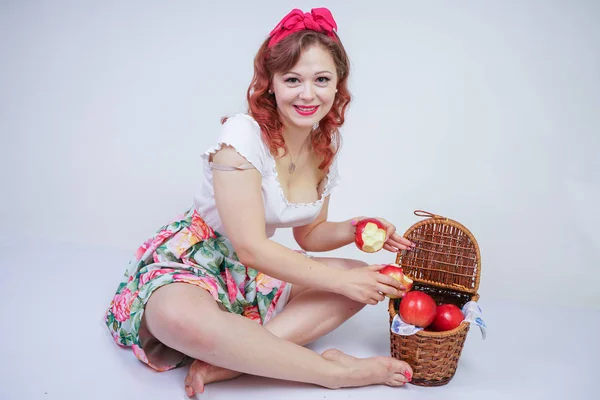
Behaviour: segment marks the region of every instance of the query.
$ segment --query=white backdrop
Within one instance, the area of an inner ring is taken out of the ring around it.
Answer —
[[[545,303],[600,308],[599,206],[600,50],[600,4],[593,1],[329,1],[88,1],[0,1],[0,128],[2,143],[1,240],[23,240],[33,246],[39,241],[55,241],[131,250],[162,224],[189,206],[201,170],[199,155],[215,140],[221,116],[245,111],[245,91],[252,75],[252,59],[265,36],[291,8],[330,7],[352,62],[350,89],[355,97],[343,129],[344,145],[341,160],[342,185],[335,190],[331,203],[331,219],[338,220],[358,215],[382,216],[396,224],[401,233],[419,219],[411,213],[419,208],[459,220],[474,233],[482,249],[481,295]],[[371,263],[393,261],[391,253],[366,255],[349,246],[331,254],[361,258]],[[281,231],[274,239],[293,246],[290,231]],[[82,274],[89,272],[82,261]]]

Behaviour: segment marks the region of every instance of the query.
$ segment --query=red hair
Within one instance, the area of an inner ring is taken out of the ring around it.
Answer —
[[[262,132],[262,136],[274,157],[282,147],[286,155],[288,150],[282,134],[284,127],[283,123],[277,111],[275,97],[268,93],[270,83],[274,74],[288,71],[297,63],[303,50],[316,45],[330,52],[335,63],[338,81],[337,86],[337,92],[331,109],[325,117],[319,122],[319,126],[311,133],[311,144],[321,161],[319,168],[324,169],[328,168],[339,148],[340,140],[339,128],[344,124],[346,109],[350,102],[351,98],[347,85],[350,64],[345,50],[339,39],[335,40],[322,33],[309,30],[303,30],[291,34],[269,49],[268,45],[270,38],[267,38],[259,50],[254,61],[254,75],[247,92],[247,98],[249,109],[249,113],[258,123]]]

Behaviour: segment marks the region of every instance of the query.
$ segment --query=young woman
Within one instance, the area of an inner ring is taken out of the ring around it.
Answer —
[[[339,179],[337,165],[339,145],[339,132],[350,97],[347,87],[349,68],[348,58],[337,33],[337,26],[330,12],[323,8],[306,13],[294,9],[274,28],[259,50],[254,62],[255,74],[248,91],[249,112],[225,119],[217,143],[203,154],[204,175],[192,208],[161,228],[139,248],[129,266],[106,315],[107,325],[118,345],[131,347],[136,357],[156,370],[164,371],[192,362],[185,384],[188,395],[203,391],[205,384],[234,377],[244,373],[335,388],[376,384],[402,385],[411,379],[412,371],[406,363],[389,357],[358,359],[334,349],[318,354],[303,346],[332,331],[368,304],[376,304],[403,289],[399,282],[378,272],[381,266],[365,264],[356,260],[312,257],[305,253],[334,250],[353,242],[358,217],[342,222],[331,222],[327,220],[330,197]],[[387,227],[386,250],[395,252],[415,246],[397,234],[393,225],[380,218]],[[301,251],[286,248],[270,239],[277,228],[291,228]]]

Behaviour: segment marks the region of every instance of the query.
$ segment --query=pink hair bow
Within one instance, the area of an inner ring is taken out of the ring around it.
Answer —
[[[333,39],[337,40],[335,33],[337,30],[337,25],[330,11],[326,8],[313,8],[310,13],[304,13],[298,9],[293,10],[281,20],[275,28],[271,31],[270,35],[271,39],[268,46],[270,48],[289,35],[293,33],[306,29],[324,33]]]

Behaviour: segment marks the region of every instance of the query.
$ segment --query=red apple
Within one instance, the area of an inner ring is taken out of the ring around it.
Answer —
[[[459,326],[464,319],[464,316],[461,310],[458,306],[451,304],[443,304],[437,307],[436,316],[434,320],[431,325],[431,329],[435,331],[445,331],[454,329]]]
[[[356,226],[355,241],[356,246],[361,250],[368,253],[373,253],[382,249],[386,238],[386,227],[378,220],[374,218],[367,218],[359,221]]]
[[[436,317],[436,313],[437,305],[431,296],[423,292],[416,290],[414,290],[407,293],[400,302],[399,311],[400,316],[404,322],[420,327],[424,328],[430,325]]]
[[[397,264],[388,264],[378,272],[387,275],[399,281],[405,289],[399,296],[395,296],[386,294],[387,297],[393,299],[404,297],[407,292],[411,290],[414,281],[403,273],[403,269]]]

